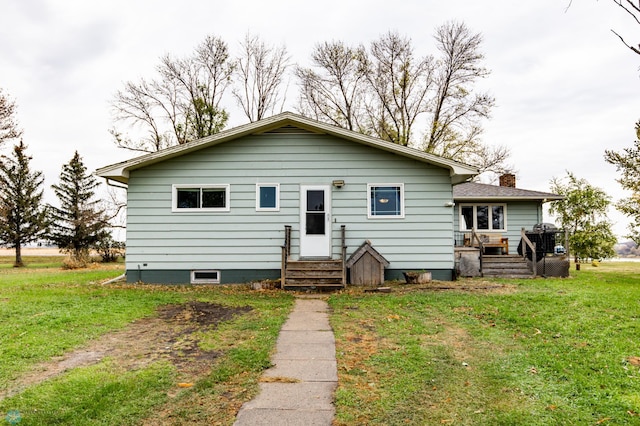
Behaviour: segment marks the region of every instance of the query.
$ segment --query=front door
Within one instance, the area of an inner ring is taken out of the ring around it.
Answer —
[[[331,257],[331,233],[330,200],[330,186],[326,185],[301,185],[301,198],[300,241],[300,257],[318,257],[327,258]]]

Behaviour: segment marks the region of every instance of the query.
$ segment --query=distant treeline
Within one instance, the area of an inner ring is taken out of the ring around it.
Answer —
[[[619,243],[614,246],[614,251],[615,249],[617,255],[623,257],[632,257],[636,256],[640,257],[640,248],[635,242],[631,241],[627,241],[625,242]]]

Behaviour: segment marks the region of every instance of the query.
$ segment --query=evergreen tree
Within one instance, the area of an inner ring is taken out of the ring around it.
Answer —
[[[24,266],[21,254],[21,246],[39,239],[45,235],[49,224],[47,210],[42,203],[44,178],[41,171],[30,171],[29,164],[31,157],[26,154],[26,145],[22,141],[14,147],[12,159],[3,155],[0,159],[0,240],[2,244],[15,248],[15,261],[14,266],[19,267]]]
[[[88,173],[77,150],[69,163],[63,165],[59,184],[52,187],[60,203],[60,207],[51,207],[53,220],[54,220],[50,237],[58,246],[62,250],[70,254],[80,267],[88,262],[90,249],[95,247],[101,240],[110,234],[106,228],[109,226],[104,211],[99,208],[99,201],[95,199],[95,189],[100,185],[92,175]]]

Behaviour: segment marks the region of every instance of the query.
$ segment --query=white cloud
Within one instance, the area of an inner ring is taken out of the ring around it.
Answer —
[[[633,125],[640,116],[639,57],[625,48],[610,30],[631,36],[637,34],[637,26],[610,2],[572,2],[551,0],[517,3],[505,0],[486,2],[455,0],[446,2],[417,0],[324,1],[321,5],[290,0],[214,2],[202,0],[167,1],[117,0],[96,3],[77,0],[22,0],[4,5],[0,19],[0,86],[18,101],[20,121],[25,130],[25,139],[34,157],[34,166],[44,170],[48,184],[56,182],[61,167],[78,149],[91,169],[135,155],[115,148],[107,131],[110,127],[109,100],[125,81],[153,76],[159,57],[167,52],[179,57],[187,54],[210,33],[222,37],[234,49],[248,31],[276,44],[285,44],[295,62],[307,64],[310,51],[317,42],[334,39],[364,45],[390,29],[413,38],[417,54],[434,53],[432,35],[436,27],[448,20],[464,21],[473,30],[483,34],[486,65],[493,72],[480,86],[494,95],[498,105],[484,135],[485,142],[511,146],[513,163],[518,170],[519,187],[548,191],[550,179],[569,170],[618,197],[623,195],[615,181],[615,169],[603,161],[603,149],[622,149],[633,142]],[[288,100],[290,109],[295,103],[295,84],[292,80]],[[626,220],[615,215],[620,224],[616,231],[623,234]],[[232,116],[231,123],[238,124],[244,121],[241,116]]]

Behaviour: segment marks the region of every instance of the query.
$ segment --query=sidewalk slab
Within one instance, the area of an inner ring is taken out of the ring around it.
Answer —
[[[316,331],[311,332],[304,330],[281,330],[277,340],[278,345],[282,344],[286,345],[296,343],[304,344],[315,343],[335,346],[335,339],[333,331],[328,330]]]
[[[234,426],[293,426],[306,425],[331,426],[334,416],[333,396],[337,385],[337,364],[335,356],[335,337],[328,320],[329,307],[326,301],[318,299],[297,299],[293,310],[281,329],[276,346],[276,352],[271,359],[274,366],[264,372],[263,378],[281,378],[285,381],[266,382],[260,383],[260,392],[255,398],[242,406],[237,416]],[[296,381],[291,383],[285,382],[288,378]]]
[[[333,401],[332,394],[336,388],[336,384],[331,382],[305,382],[301,383],[260,383],[260,393],[262,397],[250,401],[245,404],[245,408],[250,409],[258,409],[273,408],[281,410],[329,410],[333,409]]]
[[[255,409],[251,410],[241,410],[234,425],[237,426],[285,426],[331,426],[335,414],[335,410],[286,410],[261,409]]]
[[[299,360],[310,359],[331,360],[335,359],[335,346],[322,343],[298,343],[292,342],[278,344],[278,352],[272,357],[272,361],[277,365],[287,360]]]
[[[327,313],[312,311],[306,312],[293,312],[283,326],[282,329],[286,331],[293,330],[318,331],[326,331],[331,330]]]
[[[329,309],[328,305],[325,300],[317,299],[302,299],[298,298],[296,301],[294,312],[305,312],[310,311],[323,312],[327,312]]]
[[[291,360],[281,361],[273,367],[265,371],[264,377],[282,377],[295,379],[303,381],[337,382],[337,362],[333,360],[306,359],[304,360]]]

